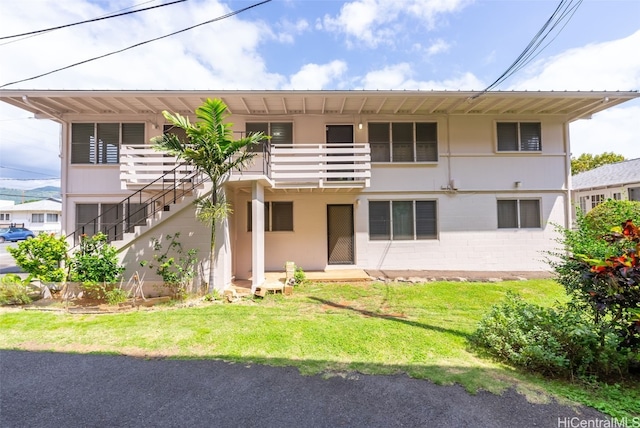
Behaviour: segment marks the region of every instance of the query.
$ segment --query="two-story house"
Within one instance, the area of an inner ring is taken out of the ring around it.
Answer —
[[[262,130],[273,138],[256,150],[253,166],[241,173],[232,173],[224,187],[234,212],[218,231],[216,242],[216,288],[224,288],[234,279],[251,279],[254,288],[264,281],[265,271],[282,271],[285,261],[292,261],[307,271],[347,268],[433,270],[546,271],[545,252],[556,248],[554,224],[570,226],[571,218],[569,123],[639,96],[637,92],[512,92],[404,91],[106,91],[2,90],[0,100],[62,124],[62,171],[63,231],[77,240],[78,234],[104,230],[120,250],[128,275],[139,268],[139,261],[152,259],[150,238],[180,232],[183,246],[198,249],[206,272],[209,249],[209,229],[195,218],[194,198],[207,192],[207,184],[187,167],[176,167],[176,160],[150,148],[150,139],[164,132],[173,132],[164,121],[162,110],[189,115],[207,98],[222,98],[238,135]]]

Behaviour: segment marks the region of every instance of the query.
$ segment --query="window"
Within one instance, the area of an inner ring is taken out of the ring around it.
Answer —
[[[438,160],[437,141],[437,123],[369,123],[368,128],[372,162],[434,162]]]
[[[46,222],[50,223],[59,221],[59,215],[56,213],[47,213],[46,216]]]
[[[0,221],[10,221],[11,218],[10,213],[0,213]]]
[[[252,145],[247,148],[249,151],[261,153],[265,151],[265,145],[268,140],[272,144],[293,144],[292,123],[285,122],[283,123],[248,123],[245,124],[246,135],[249,135],[253,133],[262,132],[267,136],[271,136],[270,140],[263,139],[259,145]]]
[[[541,228],[540,201],[532,199],[520,200],[513,199],[513,200],[497,200],[498,218],[498,228]]]
[[[587,203],[590,202],[590,197],[588,196],[581,196],[579,199],[579,208],[582,213],[586,213],[587,211]]]
[[[72,130],[71,145],[71,164],[117,164],[119,161],[119,149],[122,144],[145,144],[144,131],[144,124],[140,123],[73,123],[71,128]]]
[[[371,240],[412,240],[437,239],[437,222],[436,201],[369,201],[369,236]]]
[[[497,151],[541,151],[541,124],[530,122],[499,122],[497,125]]]
[[[594,195],[591,195],[591,208],[594,208],[605,200],[604,194],[598,194]]]
[[[31,218],[31,222],[34,223],[44,223],[45,214],[43,213],[32,213]]]
[[[108,241],[122,239],[124,230],[128,232],[133,232],[133,226],[146,225],[147,209],[147,204],[76,204],[76,230],[80,234],[84,234],[91,236],[101,232],[107,235]]]
[[[613,196],[613,200],[621,200],[622,198],[622,194],[619,192],[614,192],[612,196]]]
[[[293,231],[293,202],[272,202],[264,202],[264,231]],[[252,202],[247,202],[247,229],[250,233],[252,230]]]

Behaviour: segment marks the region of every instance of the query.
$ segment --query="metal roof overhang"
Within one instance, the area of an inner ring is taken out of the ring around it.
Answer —
[[[490,92],[468,91],[409,91],[393,90],[381,91],[359,90],[344,91],[322,90],[313,91],[255,90],[232,91],[228,90],[167,91],[145,90],[0,90],[0,101],[30,112],[39,117],[62,121],[69,116],[84,115],[104,117],[122,115],[156,115],[166,110],[188,116],[208,98],[220,98],[227,104],[230,114],[258,116],[327,115],[417,115],[515,115],[559,115],[570,121],[586,117],[640,96],[637,91],[494,91]]]

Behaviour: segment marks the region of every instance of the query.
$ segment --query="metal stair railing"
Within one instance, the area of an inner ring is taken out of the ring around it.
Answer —
[[[135,226],[142,226],[147,224],[147,219],[151,218],[160,211],[168,211],[170,205],[175,203],[181,198],[190,194],[203,183],[209,180],[207,176],[194,170],[192,165],[182,163],[146,185],[110,208],[102,212],[93,219],[81,225],[71,233],[66,236],[67,240],[73,238],[72,250],[79,245],[81,236],[92,236],[100,232],[106,235],[109,242],[122,239],[125,232],[129,233],[134,231]],[[153,196],[145,196],[144,192],[153,193]]]

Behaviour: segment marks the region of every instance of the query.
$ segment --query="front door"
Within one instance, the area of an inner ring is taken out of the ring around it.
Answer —
[[[353,208],[353,204],[342,204],[338,205],[327,205],[328,265],[354,264],[354,231]]]

